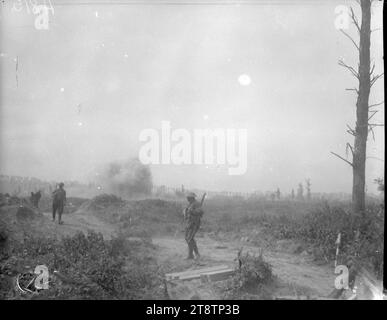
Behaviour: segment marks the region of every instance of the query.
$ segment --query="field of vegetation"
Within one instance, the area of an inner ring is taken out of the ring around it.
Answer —
[[[37,226],[29,228],[24,221],[9,220],[10,212],[18,208],[1,207],[0,222],[1,253],[0,258],[0,299],[24,299],[28,298],[51,299],[165,299],[163,280],[164,267],[155,260],[158,251],[151,239],[157,235],[172,238],[183,231],[182,209],[186,202],[179,200],[169,200],[151,199],[127,201],[113,195],[100,195],[91,200],[73,199],[74,207],[64,215],[91,214],[115,227],[116,235],[107,240],[99,233],[91,231],[56,237],[55,232],[36,232],[44,218],[36,214]],[[219,239],[243,241],[261,248],[270,247],[279,241],[286,239],[298,243],[301,251],[306,251],[320,261],[331,263],[335,259],[337,235],[341,233],[340,253],[338,259],[339,264],[347,264],[351,261],[368,270],[380,279],[383,271],[384,237],[384,206],[378,202],[370,203],[364,216],[353,215],[348,203],[332,202],[265,201],[253,199],[214,198],[207,199],[204,205],[205,213],[200,234]],[[229,281],[224,299],[241,297],[241,293],[251,291],[251,284],[266,286],[273,279],[272,266],[266,262],[264,256],[253,257],[245,252],[238,257],[240,264],[234,277]],[[32,267],[44,263],[50,271],[51,288],[37,295],[22,296],[15,288],[14,282],[16,274],[33,272]],[[16,239],[13,235],[17,226],[23,236]]]
[[[369,204],[364,215],[356,215],[351,211],[350,204],[337,202],[292,202],[288,201],[278,202],[258,202],[248,201],[244,204],[240,202],[233,203],[225,201],[219,201],[219,207],[216,203],[208,201],[206,208],[209,212],[208,225],[203,227],[203,230],[212,231],[231,235],[237,233],[245,234],[253,242],[255,237],[261,239],[265,235],[270,238],[299,240],[312,249],[317,258],[323,258],[327,261],[332,261],[335,257],[336,247],[335,243],[339,233],[341,233],[340,259],[343,264],[350,258],[355,259],[370,268],[380,277],[383,271],[384,217],[384,204],[375,202]],[[257,229],[259,232],[249,232]]]

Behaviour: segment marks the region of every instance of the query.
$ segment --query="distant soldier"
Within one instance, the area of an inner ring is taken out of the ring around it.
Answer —
[[[64,187],[64,183],[60,182],[62,183],[59,183],[59,188],[56,189],[53,193],[53,207],[52,205],[53,210],[52,215],[53,213],[53,221],[55,221],[56,211],[58,211],[59,219],[58,217],[59,224],[62,224],[62,215],[66,201],[66,191],[62,188]]]
[[[5,194],[5,199],[6,205],[9,205],[10,203],[10,194],[8,193]]]
[[[37,209],[38,208],[40,199],[41,199],[41,192],[39,189],[38,192],[35,193],[34,198],[34,205]]]
[[[35,197],[35,196],[34,192],[31,192],[30,199],[31,204],[34,205]]]
[[[276,195],[277,200],[280,200],[281,196],[281,193],[279,188],[277,188]]]
[[[194,240],[195,235],[199,229],[200,225],[201,219],[204,213],[202,209],[201,203],[196,200],[196,195],[191,192],[187,194],[187,199],[189,203],[187,208],[185,208],[184,213],[185,221],[186,219],[185,239],[188,245],[188,255],[187,259],[193,259],[194,257],[193,253],[195,253],[196,257],[197,258],[201,257],[200,256],[195,239]]]

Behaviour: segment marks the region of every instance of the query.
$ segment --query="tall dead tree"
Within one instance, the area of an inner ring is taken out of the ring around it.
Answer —
[[[385,103],[383,102],[372,105],[369,105],[369,99],[371,88],[375,83],[383,74],[374,74],[375,64],[371,67],[370,55],[371,37],[371,8],[372,0],[360,0],[361,14],[361,26],[352,8],[350,8],[351,15],[351,19],[356,28],[360,38],[359,44],[348,34],[344,30],[340,30],[345,36],[351,40],[359,53],[359,62],[357,71],[342,60],[339,61],[339,65],[349,70],[353,76],[358,79],[358,88],[345,89],[355,91],[357,95],[356,110],[356,124],[354,130],[347,124],[347,132],[354,137],[354,144],[347,143],[346,148],[346,153],[351,152],[352,156],[352,162],[333,152],[333,154],[352,166],[353,175],[352,202],[354,212],[359,213],[364,213],[365,207],[365,180],[366,158],[366,150],[368,134],[370,131],[374,139],[374,127],[381,125],[368,122],[378,112],[372,109],[372,108]]]

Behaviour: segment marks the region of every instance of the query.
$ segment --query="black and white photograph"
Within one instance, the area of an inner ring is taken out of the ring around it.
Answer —
[[[383,0],[2,0],[0,9],[0,300],[142,300],[141,314],[150,319],[213,316],[232,319],[242,314],[244,300],[387,300],[384,285],[384,229],[385,225],[384,180],[385,170]]]

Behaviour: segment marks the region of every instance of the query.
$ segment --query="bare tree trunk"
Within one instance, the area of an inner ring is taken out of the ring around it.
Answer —
[[[370,109],[384,104],[384,101],[369,105],[369,99],[371,88],[385,73],[374,74],[375,62],[371,69],[370,52],[371,24],[371,5],[373,0],[360,0],[361,12],[362,16],[361,27],[352,8],[350,8],[352,21],[358,31],[360,38],[359,44],[348,34],[342,28],[341,31],[347,38],[349,38],[359,52],[359,59],[358,70],[345,63],[344,60],[339,60],[339,65],[349,70],[353,76],[355,76],[359,82],[359,89],[353,88],[345,89],[357,92],[356,113],[356,125],[353,130],[347,123],[347,132],[354,136],[354,144],[352,147],[350,143],[346,143],[346,153],[350,150],[352,154],[352,162],[334,152],[330,152],[351,166],[353,170],[352,206],[355,213],[364,213],[365,209],[365,182],[366,160],[366,150],[368,134],[370,131],[375,140],[375,137],[373,129],[378,126],[384,126],[380,124],[369,123],[369,120],[379,111]]]
[[[366,148],[368,133],[368,114],[369,98],[371,86],[370,73],[370,41],[371,31],[370,27],[371,19],[371,0],[361,0],[361,6],[362,16],[360,34],[359,57],[359,68],[358,72],[359,78],[359,88],[356,106],[356,117],[355,138],[353,152],[353,178],[352,201],[354,211],[358,213],[365,211],[365,180],[366,158]]]

